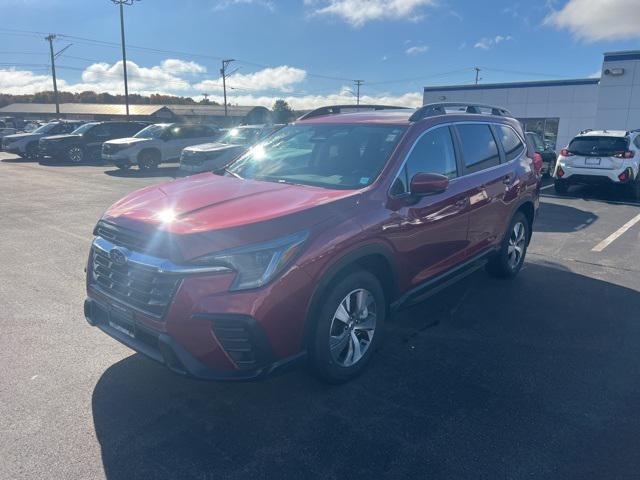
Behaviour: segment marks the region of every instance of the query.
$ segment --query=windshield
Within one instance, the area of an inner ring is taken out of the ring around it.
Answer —
[[[572,140],[569,146],[568,150],[575,155],[590,156],[611,156],[617,153],[623,152],[628,150],[629,140],[623,137],[589,136],[577,137]]]
[[[166,131],[167,127],[158,125],[149,125],[135,134],[133,138],[139,138],[154,139],[161,138],[162,134]]]
[[[228,174],[240,177],[268,181],[318,186],[334,189],[357,189],[368,185],[375,180],[406,130],[405,127],[377,125],[290,125],[273,134],[268,140],[253,147],[228,169]]]
[[[256,141],[260,128],[233,128],[224,134],[219,140],[219,142],[224,143],[239,145],[249,145]]]
[[[96,123],[98,122],[94,122],[90,123],[87,123],[74,130],[71,134],[83,134],[87,132],[93,127],[98,124]]]
[[[48,123],[41,126],[34,130],[33,131],[32,133],[47,133],[53,129],[57,124],[58,123]]]

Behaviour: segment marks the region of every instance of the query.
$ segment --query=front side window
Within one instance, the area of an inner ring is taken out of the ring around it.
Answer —
[[[513,129],[504,125],[496,125],[496,131],[503,147],[505,158],[507,162],[516,159],[524,151],[524,146],[520,138]]]
[[[406,130],[406,127],[378,125],[288,125],[252,148],[228,169],[228,174],[239,177],[274,182],[310,185],[333,189],[359,189],[371,184],[377,177]]]
[[[167,129],[166,126],[160,125],[149,125],[138,132],[133,136],[136,138],[155,139],[160,138]]]
[[[489,125],[485,124],[461,124],[456,126],[460,139],[465,166],[468,173],[474,173],[500,164],[500,158],[496,143]]]
[[[95,122],[91,122],[83,125],[79,127],[72,132],[74,134],[80,134],[78,135],[84,134],[88,132],[94,127],[99,124]]]
[[[48,123],[41,126],[34,130],[33,129],[33,133],[44,134],[50,134],[54,132],[58,123]]]

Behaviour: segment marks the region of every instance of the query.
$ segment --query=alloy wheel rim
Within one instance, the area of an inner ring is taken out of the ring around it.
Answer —
[[[69,150],[69,157],[71,161],[77,163],[81,161],[82,159],[82,151],[79,147],[75,147]]]
[[[526,241],[525,234],[525,225],[521,222],[517,222],[514,226],[510,235],[507,252],[509,265],[512,269],[516,268],[520,262],[523,256]]]
[[[376,326],[377,306],[374,297],[368,290],[360,288],[352,291],[343,298],[334,314],[330,328],[329,347],[332,358],[339,366],[349,367],[354,365],[361,360],[371,345]]]

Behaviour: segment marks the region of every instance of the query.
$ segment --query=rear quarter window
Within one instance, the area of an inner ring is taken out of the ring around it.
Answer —
[[[503,148],[505,155],[505,161],[510,161],[519,157],[523,152],[525,147],[520,138],[512,128],[504,125],[496,125],[496,131]]]

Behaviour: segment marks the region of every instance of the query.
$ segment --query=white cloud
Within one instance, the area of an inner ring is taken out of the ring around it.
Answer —
[[[599,69],[598,70],[594,72],[587,77],[591,78],[601,78],[602,74],[602,71],[603,70]]]
[[[304,81],[306,77],[306,71],[301,69],[287,66],[280,66],[278,67],[268,68],[249,74],[242,74],[236,73],[227,77],[227,86],[238,89],[256,91],[276,89],[284,92],[291,91],[292,86]],[[222,80],[220,78],[213,80],[205,80],[194,85],[194,88],[200,91],[216,91],[222,89]]]
[[[614,40],[640,38],[640,5],[637,0],[571,0],[559,10],[554,11],[547,16],[544,23],[560,29],[568,29],[575,38],[591,42],[603,40]]]
[[[501,35],[496,35],[495,37],[491,38],[484,37],[475,44],[473,48],[477,48],[485,50],[489,50],[494,46],[506,41],[509,41],[513,39],[510,35],[503,36]]]
[[[407,55],[414,56],[427,52],[429,49],[429,47],[425,45],[422,45],[418,46],[413,46],[406,49],[405,52]]]
[[[306,93],[302,91],[295,93],[291,90],[307,78],[304,70],[287,66],[280,66],[260,70],[253,73],[231,75],[228,79],[228,86],[237,87],[228,89],[228,100],[231,104],[272,106],[276,99],[283,98],[295,109],[310,109],[329,104],[355,104],[355,97],[350,86],[337,87],[334,93],[320,94]],[[128,60],[129,92],[147,95],[154,93],[190,96],[197,98],[204,92],[210,93],[209,99],[219,103],[223,101],[220,79],[205,79],[199,78],[197,82],[191,77],[195,74],[201,75],[205,72],[204,67],[196,63],[182,61],[175,59],[167,59],[158,65],[150,67],[142,67]],[[61,91],[81,92],[87,90],[117,94],[123,94],[122,61],[114,64],[104,63],[97,63],[87,67],[82,73],[80,82],[72,83],[64,80],[60,74],[64,75],[64,71],[59,71],[58,86]],[[47,73],[42,74],[24,70],[0,69],[0,92],[11,94],[26,94],[52,90],[51,76]],[[366,95],[366,83],[361,96],[361,103],[383,104],[416,107],[422,104],[422,93],[416,92],[395,94],[381,93],[374,95]],[[279,89],[279,93],[270,93],[261,95],[259,91],[270,91]]]
[[[223,10],[230,7],[238,5],[255,5],[266,8],[269,10],[274,10],[274,3],[270,0],[219,0],[214,6],[214,10]]]
[[[423,7],[432,6],[436,5],[436,0],[305,0],[305,4],[314,7],[313,13],[317,15],[324,15],[337,16],[345,21],[355,27],[360,27],[368,22],[378,20],[410,20],[414,21],[419,20],[425,15],[422,12]]]

